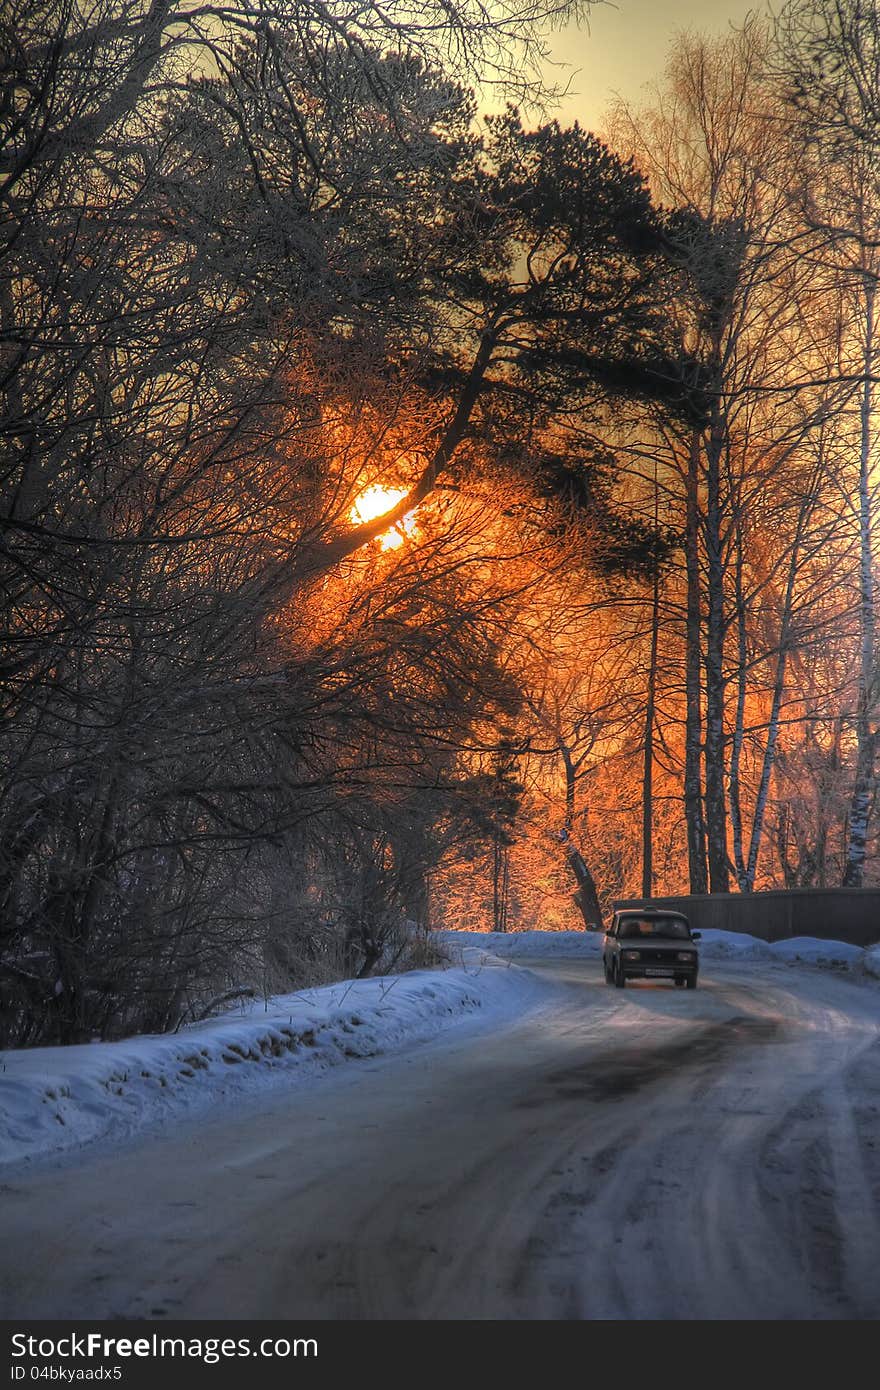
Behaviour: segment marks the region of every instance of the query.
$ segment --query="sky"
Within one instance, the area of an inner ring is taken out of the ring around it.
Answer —
[[[554,60],[570,64],[576,71],[571,76],[572,94],[564,101],[558,116],[567,122],[576,118],[590,130],[601,127],[603,114],[617,92],[629,102],[639,102],[644,84],[662,77],[668,49],[677,30],[688,29],[710,33],[723,33],[732,22],[738,25],[750,10],[765,8],[761,0],[616,0],[615,5],[608,1],[594,6],[587,26],[569,26],[550,37]],[[561,69],[553,80],[564,83],[567,74]]]

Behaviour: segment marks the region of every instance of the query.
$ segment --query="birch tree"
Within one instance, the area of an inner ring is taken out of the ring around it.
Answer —
[[[795,565],[802,542],[802,513],[797,487],[788,488],[788,476],[803,476],[801,452],[830,409],[829,386],[817,381],[816,362],[833,349],[810,331],[805,339],[799,305],[807,290],[799,242],[806,232],[791,204],[785,181],[794,157],[781,135],[780,99],[763,77],[767,35],[754,20],[739,33],[713,45],[685,36],[673,54],[668,85],[653,109],[640,113],[619,112],[613,128],[624,147],[634,149],[659,196],[680,206],[668,224],[683,276],[678,305],[683,389],[691,391],[695,418],[690,428],[664,425],[662,450],[680,488],[684,556],[685,738],[683,782],[688,836],[691,892],[728,892],[732,866],[741,889],[751,885],[742,850],[741,774],[747,673],[756,659],[747,634],[748,616],[762,594],[760,577],[748,578],[743,538],[749,510],[761,525],[762,499],[775,489],[788,499],[773,536],[780,566]],[[776,644],[758,662],[772,662]]]
[[[855,521],[858,533],[857,588],[858,637],[856,706],[853,717],[856,748],[843,885],[861,887],[864,875],[869,822],[876,796],[878,728],[877,713],[876,531],[875,422],[878,250],[880,246],[880,188],[877,161],[880,150],[876,124],[880,109],[880,11],[874,0],[836,0],[828,6],[801,0],[786,6],[776,22],[777,74],[795,115],[795,127],[814,181],[802,194],[807,219],[821,240],[813,258],[834,274],[849,325],[840,373],[859,390]]]

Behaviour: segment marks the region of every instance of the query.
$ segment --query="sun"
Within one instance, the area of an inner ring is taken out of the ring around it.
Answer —
[[[375,483],[358,496],[349,513],[352,522],[359,525],[371,521],[389,511],[407,495],[406,490],[386,487]],[[396,549],[403,545],[406,536],[412,533],[415,523],[415,513],[409,513],[387,531],[378,537],[382,550]]]

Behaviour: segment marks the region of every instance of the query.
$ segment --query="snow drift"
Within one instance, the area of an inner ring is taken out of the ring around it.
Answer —
[[[484,951],[464,950],[456,967],[343,983],[257,1002],[171,1035],[140,1036],[121,1042],[19,1050],[0,1054],[0,1167],[67,1149],[102,1138],[118,1139],[222,1101],[283,1083],[292,1084],[350,1060],[377,1055],[431,1037],[441,1029],[476,1012],[501,1018],[517,1014],[547,993],[548,984]]]
[[[702,961],[758,961],[808,965],[824,968],[845,969],[880,978],[880,945],[865,949],[848,943],[809,937],[798,937],[771,943],[745,933],[708,929],[701,933],[700,952]],[[451,931],[436,932],[436,936],[454,960],[463,949],[479,948],[503,959],[601,959],[603,936],[600,932],[571,931],[545,932],[532,930],[514,933],[470,933]]]

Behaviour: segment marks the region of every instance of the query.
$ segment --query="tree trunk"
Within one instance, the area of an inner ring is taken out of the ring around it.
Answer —
[[[721,486],[720,467],[724,444],[724,426],[716,403],[707,448],[707,500],[705,529],[708,578],[707,591],[706,654],[706,719],[705,774],[707,840],[710,893],[725,893],[729,891],[726,821],[724,709],[725,701],[725,682],[723,666],[725,629],[721,524]]]
[[[651,640],[645,718],[643,776],[642,819],[642,896],[650,899],[653,891],[653,782],[654,736],[659,626],[660,574],[659,559],[655,554],[653,573],[651,630]],[[655,534],[658,528],[659,518],[657,476],[655,462],[654,489],[654,520]]]
[[[689,455],[686,507],[686,543],[685,548],[687,591],[686,626],[686,735],[684,789],[684,803],[687,832],[690,893],[702,894],[707,892],[705,824],[703,810],[701,762],[702,734],[701,699],[701,609],[699,547],[699,468],[700,434],[694,430]]]
[[[762,769],[753,816],[748,857],[744,878],[740,884],[742,892],[753,892],[771,777],[776,757],[782,701],[785,685],[793,612],[795,586],[802,547],[807,526],[814,507],[822,476],[819,470],[807,494],[801,502],[789,563],[780,626],[779,642],[768,729],[762,764]]]
[[[507,931],[509,888],[509,846],[496,836],[493,845],[493,927],[494,931],[503,933]]]
[[[738,886],[741,892],[749,892],[743,833],[740,781],[741,760],[744,743],[748,650],[746,612],[743,579],[744,555],[742,527],[738,518],[735,530],[736,556],[734,581],[737,621],[737,691],[735,719],[730,762],[729,795],[733,856]]]
[[[872,380],[874,349],[874,303],[876,288],[873,278],[865,274],[865,316],[864,379],[860,416],[859,521],[860,533],[860,600],[859,604],[860,658],[856,728],[858,746],[856,773],[849,813],[849,831],[843,887],[862,887],[869,819],[874,786],[877,736],[870,729],[871,699],[875,637],[875,614],[872,567],[872,520],[869,471],[872,439]]]
[[[571,840],[575,816],[576,768],[569,749],[564,745],[560,745],[560,752],[564,763],[566,779],[566,810],[565,825],[561,837],[566,847],[566,857],[578,884],[574,899],[588,928],[603,929],[603,916],[595,881],[582,855]]]
[[[580,853],[572,844],[567,847],[567,859],[579,886],[574,895],[574,899],[584,919],[585,924],[588,928],[602,930],[604,925],[602,911],[594,878]]]

